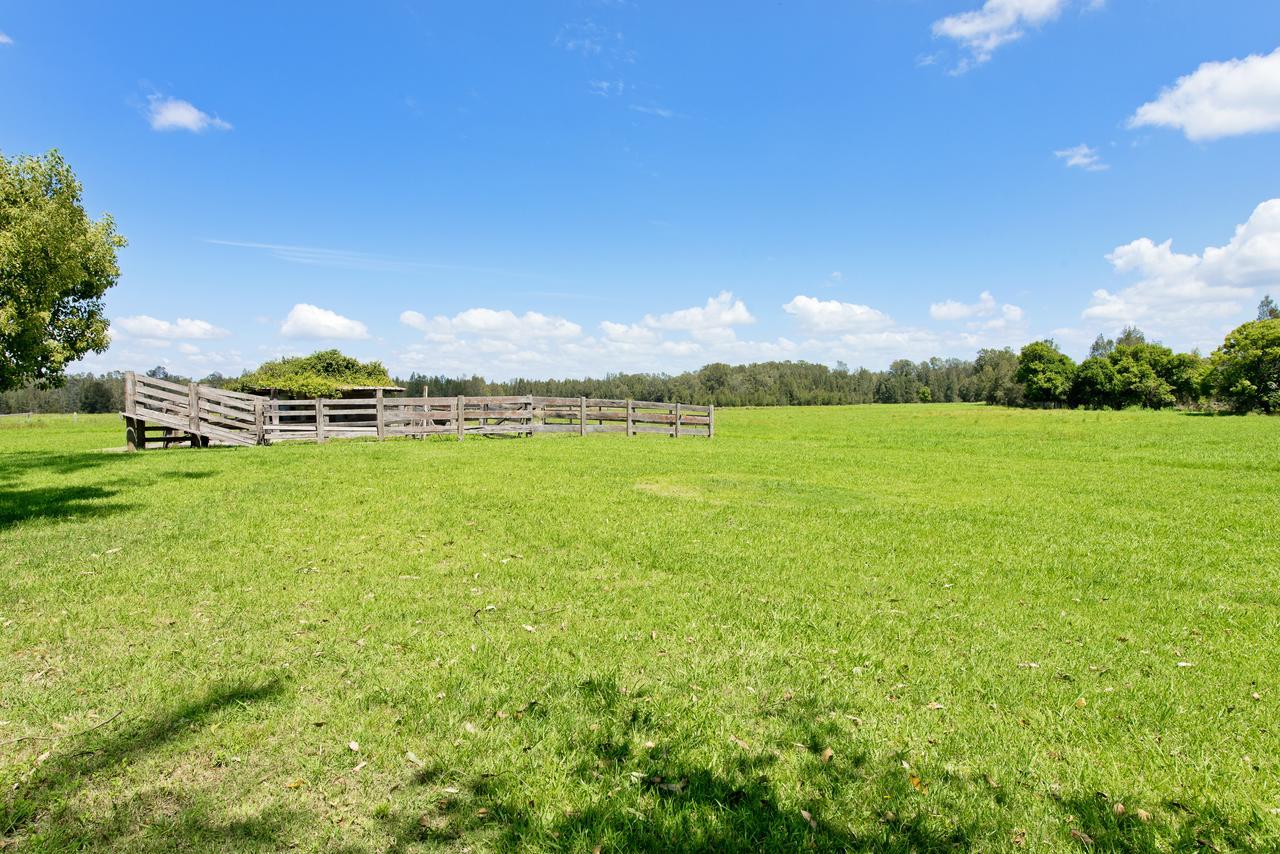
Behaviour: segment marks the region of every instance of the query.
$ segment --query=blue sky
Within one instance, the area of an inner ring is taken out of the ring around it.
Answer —
[[[408,371],[565,377],[783,358],[880,367],[897,357],[960,356],[1050,335],[1077,356],[1094,336],[1134,322],[1172,346],[1211,348],[1270,291],[1280,294],[1280,15],[1276,0],[881,0],[747,4],[574,0],[542,3],[371,3],[317,11],[317,4],[56,4],[13,1],[0,6],[0,153],[62,149],[84,183],[90,212],[111,211],[131,245],[121,254],[122,278],[107,300],[114,344],[82,367],[234,373],[268,358],[331,346]]]

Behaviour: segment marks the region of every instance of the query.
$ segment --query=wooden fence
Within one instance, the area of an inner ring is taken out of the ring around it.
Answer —
[[[125,379],[126,440],[130,451],[151,445],[268,444],[284,441],[325,441],[331,438],[373,437],[480,436],[530,436],[537,433],[594,433],[655,434],[673,437],[714,437],[714,406],[628,400],[532,396],[384,397],[325,399],[273,399],[194,384],[180,384],[127,372]]]

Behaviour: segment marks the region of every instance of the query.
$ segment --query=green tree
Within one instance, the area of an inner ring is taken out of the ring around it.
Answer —
[[[1268,293],[1259,303],[1256,320],[1280,319],[1280,308]]]
[[[1280,412],[1280,319],[1266,319],[1245,323],[1228,334],[1223,345],[1211,355],[1209,382],[1218,395],[1238,411],[1260,410],[1267,413]]]
[[[1028,344],[1022,348],[1019,358],[1019,365],[1014,378],[1025,387],[1026,400],[1035,403],[1059,404],[1067,400],[1071,389],[1075,366],[1074,362],[1059,350],[1053,341],[1048,339]]]
[[[113,391],[109,383],[100,379],[90,378],[81,383],[79,388],[78,403],[79,410],[86,413],[102,413],[111,412],[115,407],[115,403]]]
[[[1100,333],[1091,346],[1089,354],[1089,358],[1108,357],[1115,348],[1116,343],[1114,340],[1106,338],[1104,334]]]
[[[1115,368],[1110,359],[1103,357],[1093,356],[1080,363],[1075,372],[1070,394],[1071,405],[1098,408],[1112,407],[1116,406],[1118,379]]]
[[[117,251],[127,244],[108,213],[95,222],[88,217],[81,202],[82,187],[70,167],[55,149],[42,156],[0,157],[0,390],[12,389],[30,381],[41,387],[58,386],[64,379],[67,365],[91,351],[102,352],[109,342],[101,298],[119,279]]]
[[[971,375],[962,384],[962,398],[973,401],[982,400],[989,404],[1007,406],[1020,406],[1024,401],[1025,390],[1016,377],[1019,361],[1018,355],[1008,348],[1000,349],[989,348],[980,350],[974,363]]]

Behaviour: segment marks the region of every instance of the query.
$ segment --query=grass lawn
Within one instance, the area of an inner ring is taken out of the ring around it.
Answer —
[[[124,434],[118,417],[0,418],[0,848],[24,850],[495,850],[751,849],[1234,850],[1280,849],[1280,419],[1131,412],[1025,411],[942,405],[719,411],[716,440],[608,437],[366,442],[115,454]]]

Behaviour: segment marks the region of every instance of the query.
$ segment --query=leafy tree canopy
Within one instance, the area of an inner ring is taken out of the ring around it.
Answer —
[[[314,353],[308,356],[288,358],[266,362],[257,369],[228,384],[228,388],[250,391],[273,389],[284,395],[300,398],[333,397],[342,389],[358,386],[390,386],[395,385],[385,368],[379,361],[361,362],[334,349]]]
[[[1268,293],[1260,302],[1257,311],[1257,320],[1280,319],[1280,308]]]
[[[30,382],[44,389],[62,384],[67,365],[91,351],[102,352],[109,342],[101,298],[118,280],[117,250],[126,246],[125,238],[116,232],[113,218],[105,213],[96,223],[87,216],[81,202],[82,187],[69,166],[55,149],[42,156],[0,157],[0,390],[13,389]]]
[[[1070,357],[1060,352],[1053,340],[1044,340],[1026,344],[1020,353],[1019,364],[1015,377],[1025,388],[1025,396],[1028,401],[1042,403],[1058,403],[1066,401],[1072,387],[1075,366]]]
[[[1253,321],[1242,325],[1229,333],[1223,345],[1211,357],[1210,383],[1219,395],[1238,411],[1260,410],[1267,413],[1280,412],[1280,318]]]

